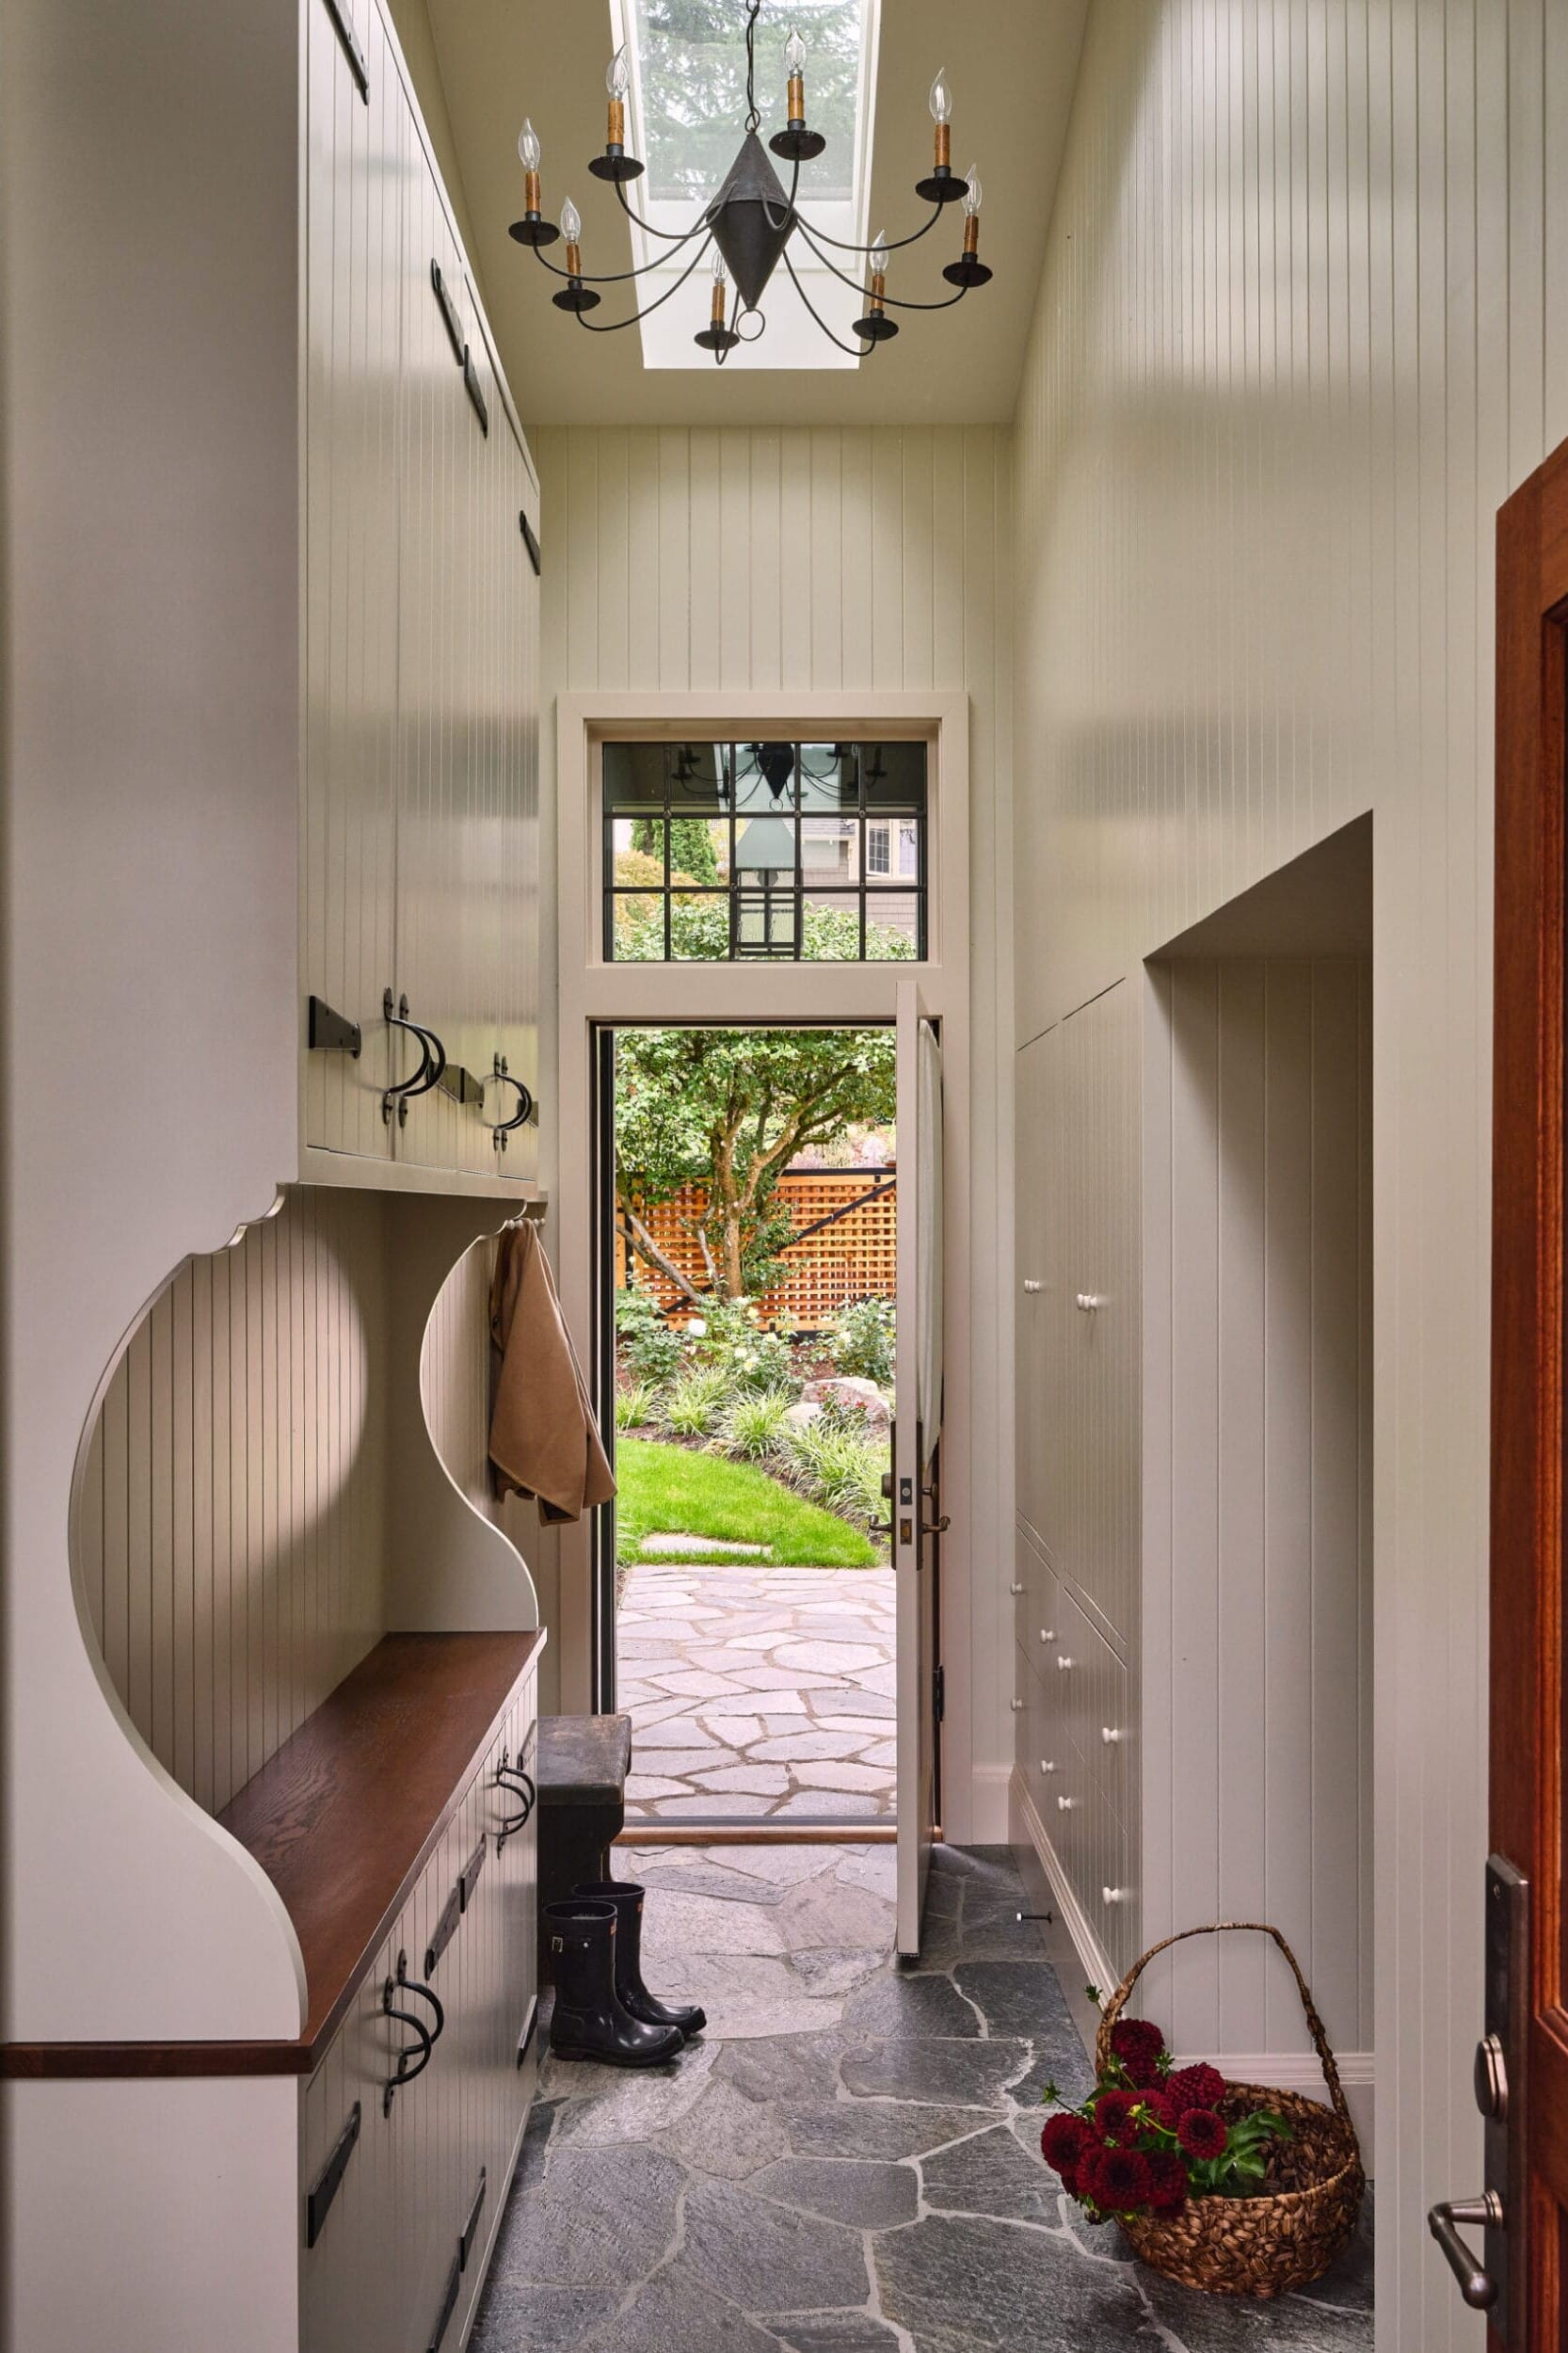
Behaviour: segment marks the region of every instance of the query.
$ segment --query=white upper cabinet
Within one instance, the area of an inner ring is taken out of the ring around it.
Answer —
[[[305,993],[360,1029],[360,1054],[306,1042],[303,1096],[308,1175],[359,1183],[518,1182],[536,1172],[535,1127],[494,1132],[520,1108],[499,1065],[531,1084],[536,1073],[538,596],[522,514],[537,533],[537,491],[453,223],[396,54],[375,0],[342,1],[360,53],[355,62],[328,0],[309,0],[305,290],[305,769],[301,909]]]

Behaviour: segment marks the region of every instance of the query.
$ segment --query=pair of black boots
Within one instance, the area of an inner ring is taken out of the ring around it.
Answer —
[[[550,2039],[552,2055],[561,2059],[591,2059],[630,2068],[666,2062],[707,2024],[700,2007],[663,2004],[646,1989],[641,1973],[640,1945],[644,1889],[635,1882],[601,1881],[579,1884],[568,1899],[545,1906],[546,1937],[556,1991]]]

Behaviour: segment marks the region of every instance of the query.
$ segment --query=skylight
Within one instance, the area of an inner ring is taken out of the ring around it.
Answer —
[[[611,0],[613,39],[626,43],[632,69],[630,137],[648,172],[627,191],[632,208],[649,226],[632,230],[637,264],[659,263],[664,234],[683,232],[722,183],[740,145],[745,116],[745,0]],[[826,237],[866,242],[878,0],[773,0],[758,22],[755,83],[764,141],[786,121],[785,40],[796,29],[807,46],[807,88],[811,125],[828,139],[824,154],[801,166],[796,200],[802,216]],[[836,349],[813,324],[785,271],[769,285],[766,333],[728,354],[728,366],[768,369],[855,368],[857,357]],[[645,365],[651,368],[712,367],[712,360],[692,344],[693,328],[702,320],[708,281],[702,273],[639,324]],[[864,302],[799,245],[791,253],[811,303],[834,332],[846,337]],[[645,303],[675,283],[687,256],[638,288]]]

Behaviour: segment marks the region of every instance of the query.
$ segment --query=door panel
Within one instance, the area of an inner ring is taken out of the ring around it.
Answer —
[[[1568,443],[1502,509],[1498,523],[1492,1324],[1490,1840],[1495,1857],[1486,1893],[1486,2015],[1474,2023],[1497,2040],[1489,2057],[1508,2080],[1503,2115],[1479,2069],[1490,2216],[1472,2181],[1454,2182],[1461,2204],[1433,2207],[1430,2221],[1469,2303],[1490,2303],[1491,2343],[1556,2353],[1568,2330],[1564,2250],[1568,2229],[1568,2017],[1561,1890],[1564,1826],[1563,1518],[1563,1114],[1565,613],[1568,609]]]
[[[898,1256],[897,1420],[894,1448],[893,1553],[897,1595],[898,1768],[897,1947],[903,1955],[917,1955],[938,1797],[937,1731],[934,1700],[939,1629],[939,1447],[942,1411],[943,1162],[941,1057],[936,1030],[923,1013],[918,980],[900,979],[897,1016]]]

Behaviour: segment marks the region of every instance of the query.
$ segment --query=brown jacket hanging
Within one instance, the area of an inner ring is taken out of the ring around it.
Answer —
[[[532,1223],[522,1220],[501,1234],[490,1303],[493,1403],[488,1449],[498,1489],[536,1497],[545,1522],[576,1521],[584,1510],[608,1500],[616,1491],[562,1312],[550,1266]]]

